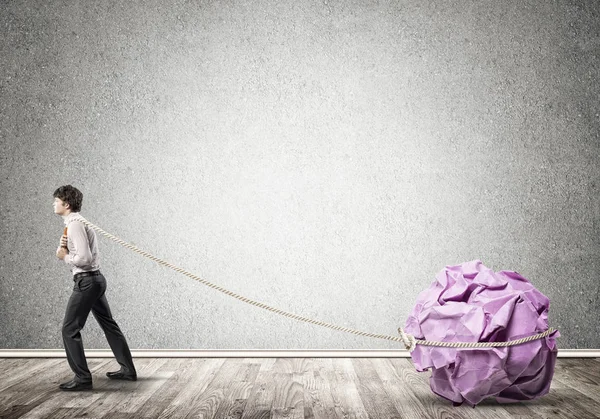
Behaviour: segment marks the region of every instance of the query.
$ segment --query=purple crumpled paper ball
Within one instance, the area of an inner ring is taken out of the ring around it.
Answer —
[[[549,299],[540,292],[525,278],[515,271],[494,271],[484,266],[480,259],[453,266],[447,266],[436,276],[436,280],[430,287],[419,294],[416,305],[406,322],[405,333],[410,333],[417,339],[451,342],[494,342],[515,340],[543,332],[548,329],[548,317]],[[411,356],[417,371],[421,372],[431,368],[430,386],[433,392],[459,405],[465,402],[473,407],[487,397],[494,396],[499,403],[507,403],[538,398],[548,393],[554,372],[557,353],[555,338],[561,335],[556,330],[547,337],[509,347],[487,348],[451,348],[417,345]]]

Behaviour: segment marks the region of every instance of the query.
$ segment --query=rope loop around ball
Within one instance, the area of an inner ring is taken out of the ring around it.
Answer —
[[[410,352],[414,351],[416,347],[416,338],[412,335],[404,332],[402,327],[399,327],[398,330],[406,349]]]

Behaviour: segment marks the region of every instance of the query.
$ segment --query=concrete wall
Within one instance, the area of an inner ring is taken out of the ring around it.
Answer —
[[[68,183],[84,191],[83,215],[104,229],[228,289],[295,313],[362,330],[391,334],[404,323],[418,295],[444,266],[480,258],[490,268],[519,271],[550,299],[550,324],[562,332],[558,348],[600,348],[600,166],[599,113],[600,2],[594,1],[265,1],[1,1],[0,5],[0,116],[1,160],[0,348],[62,348],[60,327],[72,285],[67,267],[54,256],[63,221],[52,212],[53,190]],[[279,349],[401,348],[392,342],[357,337],[288,320],[234,300],[101,238],[102,265],[113,313],[134,348]],[[92,316],[83,333],[85,348],[109,348]]]

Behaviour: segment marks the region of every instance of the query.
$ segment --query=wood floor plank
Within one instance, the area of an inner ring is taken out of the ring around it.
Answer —
[[[14,372],[0,382],[0,392],[11,391],[11,388],[35,376],[42,371],[65,362],[65,360],[57,359],[37,359],[26,368],[21,369],[16,368]]]
[[[251,364],[247,363],[242,363],[234,379],[230,382],[225,391],[225,398],[218,408],[214,416],[216,418],[241,418],[252,389],[254,385],[260,369],[261,364],[256,362]]]
[[[139,410],[141,406],[145,404],[168,379],[173,375],[174,371],[164,368],[168,361],[167,359],[152,359],[151,362],[145,365],[138,361],[136,366],[138,379],[133,386],[127,382],[123,382],[125,385],[121,388],[125,391],[120,394],[114,394],[114,398],[118,401],[112,414],[121,413],[125,415],[132,415]]]
[[[32,365],[39,363],[40,359],[34,358],[9,358],[7,359],[3,359],[3,362],[0,366],[0,391],[2,391],[3,383],[7,383],[9,378],[13,377],[17,377],[25,372],[27,375],[31,374],[31,369]]]
[[[0,418],[102,418],[107,419],[140,418],[177,418],[182,417],[259,419],[264,418],[394,418],[419,419],[424,417],[505,419],[510,418],[600,418],[599,362],[595,359],[558,359],[555,373],[549,394],[535,400],[503,404],[490,397],[473,408],[465,404],[457,406],[433,393],[429,385],[430,372],[418,373],[409,358],[232,358],[222,359],[174,358],[144,358],[136,361],[139,381],[131,382],[107,379],[103,374],[114,367],[114,359],[92,359],[88,362],[94,378],[94,390],[87,392],[61,392],[57,385],[72,378],[72,373],[65,359],[0,359],[0,365],[19,371],[16,378],[5,373],[6,381],[0,381]]]
[[[274,394],[271,411],[273,418],[291,418],[298,419],[304,417],[304,394],[303,387],[298,374],[273,372],[271,378],[275,383]]]
[[[236,359],[228,358],[220,367],[203,388],[190,402],[188,411],[185,417],[190,418],[210,418],[214,417],[221,404],[226,402],[226,395],[232,382],[245,367]]]
[[[379,419],[400,419],[401,417],[393,402],[391,401],[384,388],[380,378],[374,368],[371,359],[367,358],[355,358],[351,360],[357,376],[357,386],[360,397],[370,418]]]
[[[309,371],[314,370],[315,366],[315,360],[312,358],[278,358],[276,362],[272,368],[273,371],[282,373],[303,374]]]
[[[305,372],[302,376],[302,381],[304,396],[304,417],[318,419],[336,419],[341,418],[335,410],[334,403],[331,393],[331,389],[326,374],[325,369],[332,368],[331,360],[313,359],[313,370]]]
[[[544,417],[572,419],[593,418],[599,418],[598,413],[600,410],[594,410],[588,403],[590,399],[583,395],[582,393],[570,388],[566,388],[550,392],[546,395],[538,399],[527,402],[528,406],[537,413]]]
[[[314,361],[309,358],[279,358],[273,366],[271,370],[272,374],[272,378],[275,382],[275,388],[271,411],[273,418],[304,418],[304,392],[302,383],[304,374],[314,368]]]
[[[21,419],[44,419],[52,416],[59,408],[65,408],[72,412],[74,412],[81,408],[85,408],[100,398],[102,394],[95,392],[82,392],[75,395],[72,393],[59,391],[55,396],[50,398],[45,402],[40,404],[30,411],[21,417]]]
[[[600,403],[600,386],[588,382],[592,380],[582,380],[581,378],[583,373],[567,370],[557,373],[556,372],[552,382],[551,391],[559,391],[565,388],[576,390],[592,400],[596,403]]]
[[[578,360],[570,359],[566,359],[556,365],[555,374],[559,376],[559,377],[568,376],[585,384],[597,386],[600,386],[600,369],[595,362],[591,362],[591,360],[585,359]]]
[[[357,377],[352,365],[351,359],[347,358],[337,358],[332,360],[332,370],[328,378],[332,382],[331,391],[334,402],[336,413],[345,418],[357,418],[364,419],[368,418],[368,414],[362,401],[356,385]]]
[[[200,360],[194,363],[192,359],[186,358],[180,358],[176,359],[170,359],[164,367],[165,373],[170,373],[170,377],[155,392],[135,413],[136,417],[141,418],[157,418],[173,401],[184,387],[188,385],[192,377],[196,372],[198,367],[204,360]]]
[[[0,417],[21,417],[38,408],[43,411],[46,403],[52,404],[51,400],[55,397],[63,393],[58,387],[60,382],[67,381],[73,377],[73,375],[65,359],[52,360],[48,362],[50,360],[39,359],[39,364],[32,367],[35,374],[25,378],[14,384],[10,388],[9,394],[12,394],[11,402],[6,405],[10,412],[0,410]],[[107,362],[106,360],[89,360],[88,367],[93,374]],[[43,365],[45,369],[39,369],[39,365]]]
[[[56,408],[47,416],[45,417],[48,419],[65,419],[77,417],[75,413],[78,409],[76,408],[71,408],[59,407],[61,408]]]
[[[45,402],[39,404],[30,411],[21,417],[21,419],[43,419],[51,416],[58,408],[67,408],[71,411],[75,411],[78,409],[87,407],[102,396],[100,393],[94,392],[86,392],[76,393],[64,392],[56,389],[56,393]]]
[[[404,359],[397,359],[391,358],[389,361],[399,378],[399,382],[409,387],[417,400],[416,404],[420,405],[419,409],[425,411],[424,417],[435,417],[441,413],[448,414],[453,417],[454,413],[450,413],[443,411],[443,409],[452,407],[450,402],[440,399],[440,397],[432,393],[429,386],[429,372],[419,373],[415,371],[410,360]]]
[[[428,413],[427,407],[423,406],[422,401],[418,398],[413,389],[410,382],[406,380],[404,374],[398,372],[391,363],[389,359],[373,359],[373,365],[389,398],[394,404],[401,417],[408,419],[418,419],[427,417]],[[413,368],[409,364],[401,368]]]
[[[31,374],[22,374],[18,380],[11,380],[11,385],[6,387],[4,391],[8,396],[9,401],[0,408],[0,416],[17,417],[23,415],[33,409],[38,405],[48,400],[57,391],[57,384],[53,383],[53,379],[64,374],[60,371],[62,364],[59,360],[50,360],[44,359],[32,365]],[[9,414],[1,409],[10,409],[12,414]]]
[[[271,378],[272,371],[277,359],[273,358],[263,358],[253,387],[251,391],[242,414],[242,419],[266,419],[271,418],[271,410],[274,397],[275,388],[275,384]]]
[[[127,413],[114,411],[102,417],[104,418],[101,419],[130,419],[136,416],[129,413]]]
[[[224,359],[201,359],[203,360],[190,359],[189,361],[196,366],[194,374],[190,378],[189,382],[184,384],[179,393],[158,417],[161,419],[167,419],[173,417],[184,417],[191,412],[191,407],[196,399],[200,397],[202,393],[212,380],[226,360]]]

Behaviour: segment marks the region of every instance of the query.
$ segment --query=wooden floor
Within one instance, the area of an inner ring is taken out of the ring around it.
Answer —
[[[571,418],[584,419],[600,417],[600,359],[558,358],[550,393],[536,400],[514,404],[498,404],[493,397],[472,408],[464,404],[458,407],[434,394],[429,387],[429,372],[417,373],[409,358],[218,358],[141,358],[135,360],[138,373],[138,382],[113,381],[105,377],[105,372],[119,368],[114,359],[88,359],[94,378],[94,390],[86,392],[61,392],[57,385],[72,378],[66,359],[37,359],[0,359],[0,418],[170,418],[194,417],[209,418],[504,418]]]

